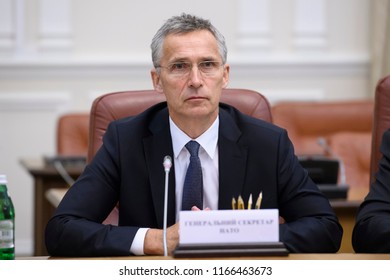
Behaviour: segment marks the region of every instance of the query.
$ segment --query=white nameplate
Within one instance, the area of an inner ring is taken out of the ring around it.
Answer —
[[[226,210],[204,211],[180,211],[180,244],[192,244],[245,243],[268,242],[279,242],[279,216],[278,209],[263,209],[259,210]]]

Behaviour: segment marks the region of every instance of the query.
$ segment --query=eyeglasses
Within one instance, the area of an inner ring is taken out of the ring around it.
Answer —
[[[185,76],[189,74],[193,67],[193,64],[189,62],[177,62],[170,64],[167,66],[158,66],[155,68],[162,68],[167,70],[169,74],[176,76]],[[202,61],[197,64],[197,67],[199,71],[203,74],[207,76],[212,76],[216,74],[223,65],[221,62],[215,61]]]

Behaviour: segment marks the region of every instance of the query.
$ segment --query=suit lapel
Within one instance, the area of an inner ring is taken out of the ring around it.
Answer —
[[[219,199],[218,205],[219,209],[231,209],[231,204],[232,198],[242,194],[244,184],[248,151],[247,147],[239,144],[239,140],[241,132],[232,117],[228,112],[221,108],[220,111],[220,119],[219,138],[218,142],[219,148]],[[169,126],[168,110],[164,109],[159,111],[150,123],[151,136],[144,138],[144,147],[146,159],[147,159],[153,205],[155,210],[158,227],[162,228],[163,224],[164,202],[165,174],[162,163],[165,156],[169,155],[173,158],[173,152],[171,136]],[[175,195],[175,186],[174,165],[169,173],[168,208],[168,226],[175,223],[176,204]]]
[[[233,119],[225,110],[221,109],[220,114],[219,142],[218,140],[219,150],[219,209],[231,209],[232,207],[231,201],[233,197],[237,198],[242,193],[244,185],[248,151],[247,147],[239,144],[238,142],[241,132]]]
[[[163,158],[168,155],[173,158],[173,153],[171,137],[169,126],[168,111],[165,109],[158,112],[151,122],[150,127],[149,127],[152,134],[148,137],[144,138],[144,145],[145,155],[147,160],[149,177],[151,185],[151,193],[156,216],[157,223],[159,228],[163,227],[164,200],[165,182],[165,172],[163,166]],[[175,185],[174,166],[172,166],[169,175],[168,202],[168,217],[167,222],[168,226],[175,223],[175,212],[176,208],[175,197]]]

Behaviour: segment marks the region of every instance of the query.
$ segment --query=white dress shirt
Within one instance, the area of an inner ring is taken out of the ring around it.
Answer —
[[[200,144],[199,155],[202,167],[203,187],[203,206],[212,210],[218,209],[218,192],[219,188],[218,157],[218,145],[217,147],[219,128],[219,118],[218,116],[209,129],[196,139],[192,139],[176,126],[170,117],[170,130],[173,144],[175,177],[176,184],[175,188],[176,202],[176,220],[178,223],[181,208],[183,188],[186,173],[189,162],[190,155],[185,146],[190,140],[195,140]],[[136,255],[144,255],[143,247],[146,233],[149,228],[140,228],[137,232],[129,251]]]
[[[174,157],[175,178],[176,182],[175,190],[176,198],[176,221],[178,221],[179,215],[181,208],[183,188],[186,173],[190,159],[190,154],[184,146],[191,140],[197,141],[200,145],[199,156],[202,168],[203,186],[203,208],[207,207],[213,210],[218,209],[218,188],[219,184],[218,169],[218,148],[217,146],[218,138],[219,118],[217,118],[209,129],[196,139],[192,139],[177,127],[170,118],[170,127],[172,138]]]

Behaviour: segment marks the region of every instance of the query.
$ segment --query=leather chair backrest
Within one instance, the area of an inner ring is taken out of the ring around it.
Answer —
[[[99,97],[93,102],[90,114],[89,148],[88,151],[88,162],[92,159],[96,152],[102,144],[102,138],[109,123],[114,120],[128,116],[132,116],[140,113],[151,106],[160,102],[165,101],[165,95],[152,90],[136,90],[134,91],[129,91],[109,93]],[[272,122],[271,113],[269,103],[265,97],[259,93],[255,91],[243,89],[224,89],[221,96],[221,102],[229,104],[235,107],[244,113],[257,118]]]
[[[287,129],[290,138],[294,145],[296,154],[303,155],[324,154],[324,149],[318,143],[318,137],[326,137],[335,133],[342,132],[371,132],[372,128],[373,101],[369,100],[360,100],[358,101],[339,101],[317,102],[309,102],[305,101],[299,102],[283,102],[273,105],[272,110],[273,122],[278,125]]]
[[[357,100],[355,101],[342,101],[310,102],[306,101],[298,102],[286,102],[275,104],[272,108],[272,112],[273,122],[277,125],[286,128],[293,144],[297,155],[323,155],[333,157],[317,142],[320,137],[324,138],[328,145],[336,156],[341,159],[345,167],[345,171],[346,183],[352,188],[348,195],[348,199],[361,199],[365,196],[369,189],[371,141],[374,103],[373,100]],[[342,183],[340,175],[338,183]]]
[[[89,113],[68,113],[59,117],[57,124],[57,155],[66,156],[87,156],[88,145],[89,137],[88,133],[89,129]]]
[[[380,149],[383,133],[390,128],[390,75],[383,78],[378,82],[375,93],[375,99],[374,116],[373,123],[371,152],[370,183],[372,183],[375,179],[375,174],[378,170],[379,162],[382,156]]]

